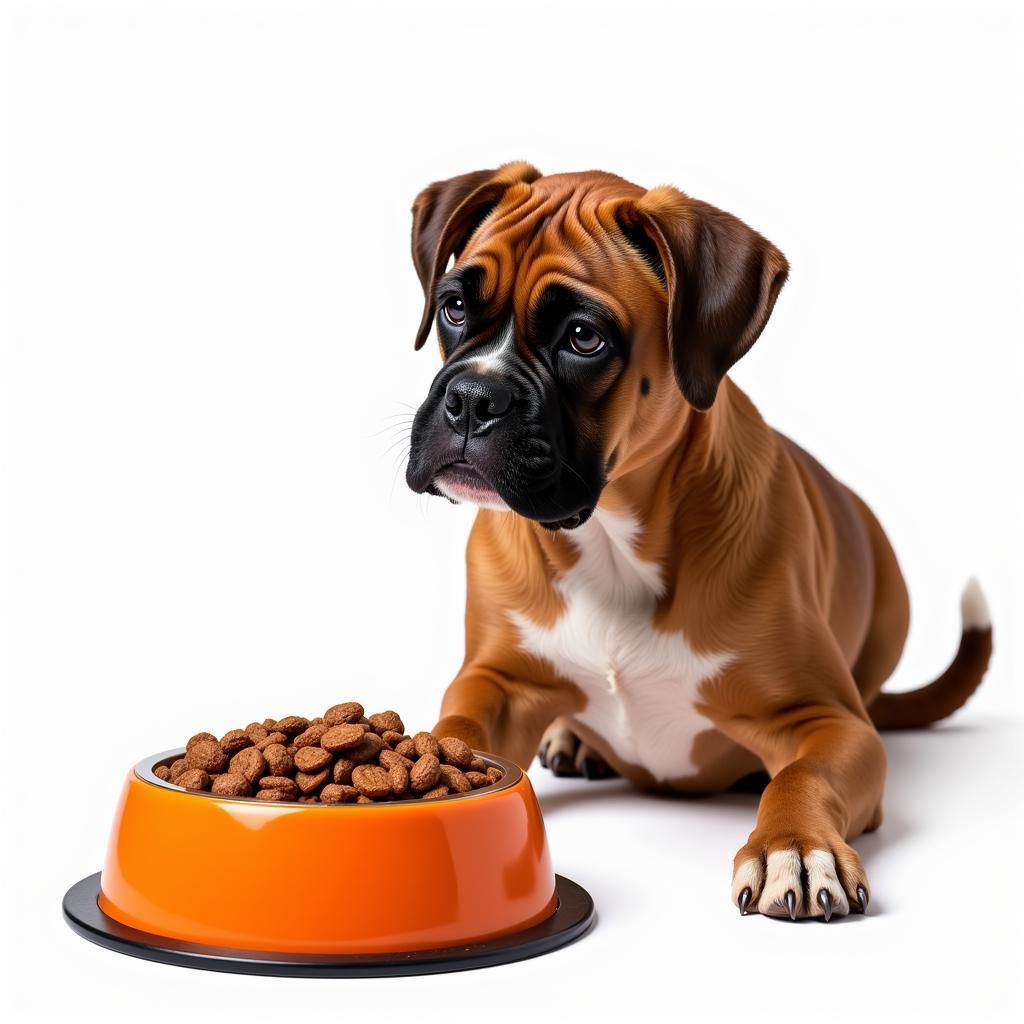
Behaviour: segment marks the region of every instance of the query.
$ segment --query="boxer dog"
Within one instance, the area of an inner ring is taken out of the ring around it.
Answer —
[[[984,598],[973,580],[962,597],[963,629],[956,658],[936,681],[911,693],[879,693],[901,655],[910,619],[907,591],[890,544],[869,507],[798,446],[770,428],[727,373],[761,335],[788,273],[787,261],[776,247],[737,218],[669,187],[645,190],[604,172],[544,176],[526,163],[515,163],[431,184],[415,200],[411,251],[427,299],[415,346],[421,348],[435,324],[443,363],[413,421],[407,480],[412,489],[480,506],[469,541],[465,662],[444,697],[436,735],[451,735],[527,766],[543,738],[549,763],[594,775],[618,773],[643,787],[690,793],[722,791],[756,770],[767,772],[754,829],[735,857],[731,897],[741,912],[826,920],[868,907],[870,886],[851,840],[880,824],[887,756],[878,729],[926,726],[958,709],[979,685],[991,654],[993,636]]]

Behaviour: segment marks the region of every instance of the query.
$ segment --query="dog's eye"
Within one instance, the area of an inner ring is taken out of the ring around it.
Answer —
[[[466,313],[464,300],[454,296],[447,299],[442,308],[443,314],[446,320],[452,325],[458,327],[464,325],[466,318]]]
[[[568,339],[572,350],[578,354],[586,356],[594,355],[603,349],[605,341],[594,329],[584,323],[574,323],[569,326]]]

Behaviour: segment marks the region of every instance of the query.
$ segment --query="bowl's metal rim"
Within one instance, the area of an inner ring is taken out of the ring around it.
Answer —
[[[341,803],[334,804],[312,803],[303,803],[299,801],[262,801],[249,797],[238,797],[185,789],[155,775],[154,770],[158,765],[172,762],[184,756],[186,748],[176,748],[144,758],[134,766],[134,773],[142,782],[162,788],[176,794],[192,797],[201,797],[215,801],[237,803],[250,807],[261,807],[270,811],[288,809],[355,809],[364,810],[371,807],[399,808],[403,807],[444,806],[483,797],[493,796],[520,783],[526,776],[520,767],[514,763],[498,756],[477,751],[472,752],[491,766],[501,769],[505,775],[499,782],[467,793],[453,794],[426,802],[416,799],[375,802],[371,804]]]

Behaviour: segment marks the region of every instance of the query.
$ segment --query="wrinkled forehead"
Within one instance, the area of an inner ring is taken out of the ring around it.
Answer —
[[[560,186],[552,178],[512,187],[479,225],[452,270],[473,288],[478,300],[494,314],[504,311],[524,322],[553,291],[569,291],[607,306],[625,331],[632,327],[632,293],[647,267],[629,243],[616,217],[631,196],[623,193],[621,179],[612,179],[614,186],[603,182]]]

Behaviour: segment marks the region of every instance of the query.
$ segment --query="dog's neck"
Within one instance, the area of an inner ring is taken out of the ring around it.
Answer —
[[[739,532],[756,505],[765,499],[778,440],[746,395],[726,377],[712,409],[700,414],[680,400],[676,416],[667,415],[665,428],[652,433],[652,440],[623,456],[605,487],[595,513],[595,527],[601,528],[602,513],[621,522],[626,516],[637,523],[627,542],[638,558],[668,567],[675,563],[682,533],[699,534],[701,522],[713,524],[721,537],[723,522],[732,523]],[[555,571],[564,571],[576,563],[579,546],[569,532],[553,532],[536,523],[516,517],[524,527],[531,530]]]

